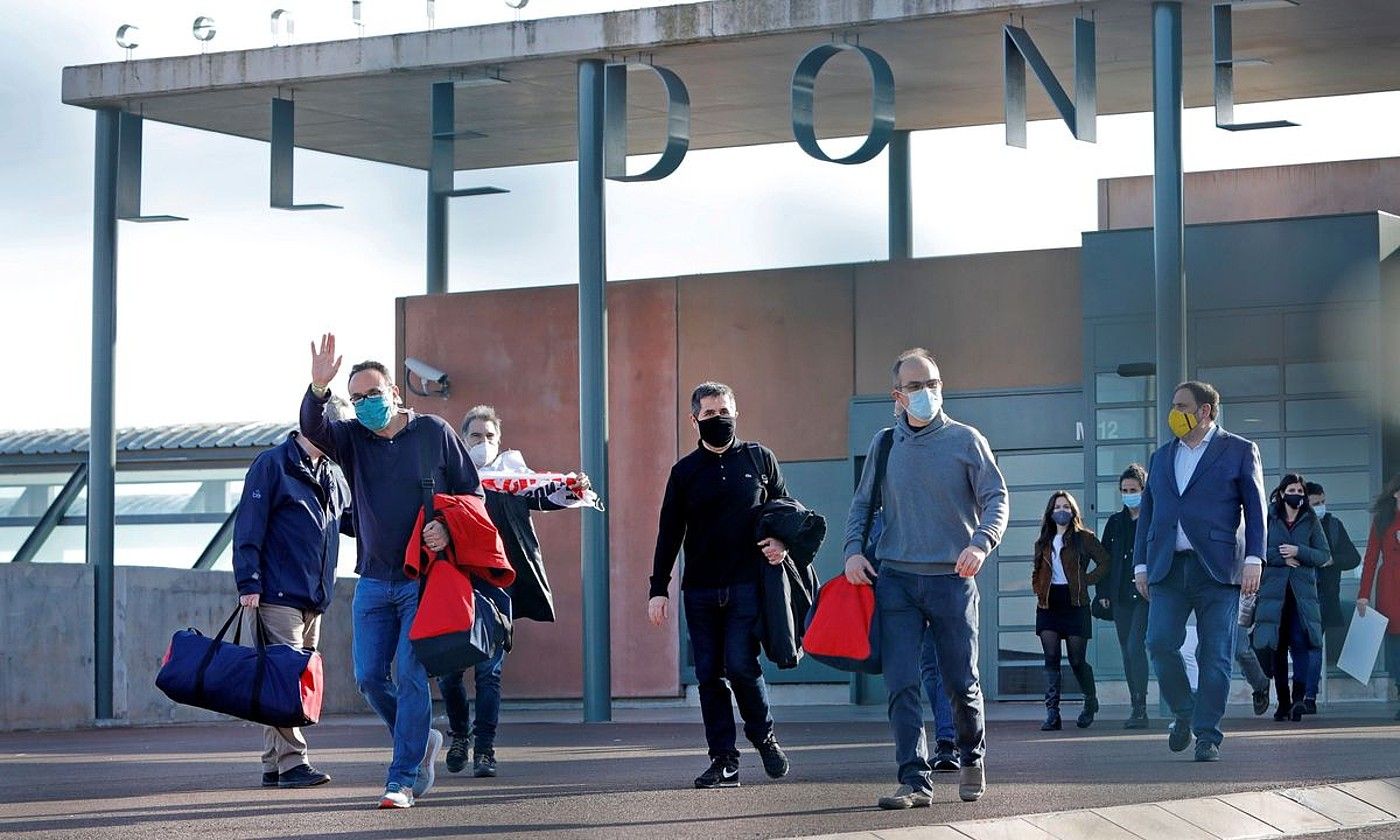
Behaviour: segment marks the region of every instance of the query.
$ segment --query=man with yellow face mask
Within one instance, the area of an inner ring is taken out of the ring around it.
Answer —
[[[1135,585],[1149,602],[1147,646],[1163,697],[1175,716],[1169,732],[1169,748],[1176,753],[1185,749],[1196,735],[1196,761],[1218,761],[1222,736],[1219,726],[1228,698],[1239,598],[1257,592],[1265,549],[1265,499],[1258,446],[1217,426],[1221,395],[1207,383],[1189,381],[1176,388],[1168,423],[1176,439],[1159,448],[1152,456],[1135,538]],[[1198,641],[1199,691],[1192,693],[1180,649],[1185,641],[1187,617],[1195,612]]]

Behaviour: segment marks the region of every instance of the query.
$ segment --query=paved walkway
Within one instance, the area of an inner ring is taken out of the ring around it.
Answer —
[[[982,821],[967,821],[933,826],[829,834],[805,840],[1055,840],[1245,840],[1249,838],[1292,837],[1354,829],[1400,834],[1400,777],[1273,791],[1246,792],[1210,797],[1038,814]]]
[[[895,787],[887,726],[866,709],[778,709],[779,734],[792,756],[793,773],[777,783],[764,778],[755,755],[747,750],[741,764],[741,789],[694,791],[690,781],[705,765],[698,709],[620,710],[621,722],[598,725],[540,722],[567,719],[576,712],[507,713],[498,746],[502,775],[487,781],[449,774],[439,767],[439,787],[408,812],[373,811],[383,780],[389,741],[381,725],[368,719],[328,721],[309,730],[314,762],[335,776],[331,784],[301,792],[259,788],[261,733],[239,722],[158,728],[0,734],[0,834],[8,838],[315,837],[399,838],[403,837],[722,838],[807,836],[846,832],[877,832],[952,823],[963,837],[1037,835],[967,834],[963,825],[1018,816],[1017,830],[1036,825],[1024,816],[1085,808],[1112,815],[1116,806],[1205,798],[1231,803],[1229,796],[1395,777],[1400,767],[1400,728],[1383,705],[1329,710],[1300,724],[1276,724],[1269,718],[1232,718],[1220,763],[1202,765],[1168,751],[1161,720],[1148,733],[1121,730],[1122,709],[1107,709],[1093,729],[1040,733],[1027,705],[994,704],[990,712],[989,794],[979,803],[958,802],[954,776],[938,776],[934,807],[904,812],[879,812],[874,800]],[[1353,835],[1358,840],[1387,836],[1378,823]],[[1156,811],[1176,815],[1181,809],[1171,804]]]

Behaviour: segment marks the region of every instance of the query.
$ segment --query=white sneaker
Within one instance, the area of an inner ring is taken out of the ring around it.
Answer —
[[[396,783],[389,783],[378,803],[378,809],[402,809],[414,807],[415,799],[413,792]]]
[[[432,790],[435,784],[435,763],[438,754],[441,750],[444,742],[444,738],[441,732],[435,729],[430,729],[424,758],[419,766],[417,779],[413,787],[413,795],[420,798]]]

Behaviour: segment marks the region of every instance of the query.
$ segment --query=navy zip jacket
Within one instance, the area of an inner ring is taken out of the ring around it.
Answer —
[[[427,471],[433,479],[434,492],[456,495],[482,495],[478,474],[457,432],[440,417],[408,411],[408,424],[390,439],[379,436],[356,421],[331,420],[324,412],[328,397],[318,398],[308,387],[300,409],[300,428],[305,437],[342,467],[355,497],[352,508],[353,528],[357,538],[357,574],[367,578],[404,582],[403,563],[410,536],[422,506],[423,494],[420,480]]]
[[[315,470],[292,432],[282,444],[259,455],[249,468],[235,519],[233,564],[239,595],[260,594],[260,602],[322,613],[330,606],[338,558],[340,517],[350,502],[350,490],[341,469],[324,456]]]

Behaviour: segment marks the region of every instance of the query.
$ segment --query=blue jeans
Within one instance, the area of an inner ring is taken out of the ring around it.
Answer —
[[[749,741],[756,745],[767,739],[773,730],[766,685],[759,660],[760,646],[759,630],[760,598],[756,582],[713,589],[687,589],[683,595],[708,749],[711,758],[738,757],[731,691],[744,721],[744,732]]]
[[[389,728],[393,738],[393,757],[388,770],[387,783],[395,783],[411,788],[416,781],[419,767],[425,755],[432,710],[426,670],[414,655],[408,636],[418,605],[419,585],[417,581],[387,581],[361,577],[357,582],[353,602],[353,658],[356,683],[369,704]]]
[[[953,575],[916,575],[886,569],[876,581],[876,607],[880,628],[881,659],[889,700],[888,714],[894,739],[899,782],[917,790],[930,790],[932,785],[920,692],[925,639],[930,638],[936,651],[939,674],[953,710],[955,740],[963,767],[980,764],[985,752],[984,706],[977,671],[979,594],[974,580]]]
[[[1147,646],[1157,677],[1162,697],[1177,719],[1188,719],[1198,741],[1218,745],[1223,737],[1218,725],[1225,711],[1232,673],[1240,591],[1240,586],[1219,583],[1210,575],[1196,552],[1176,552],[1167,578],[1150,586]],[[1197,661],[1199,673],[1198,690],[1193,696],[1180,650],[1185,641],[1187,616],[1195,612],[1198,638]]]
[[[951,701],[944,690],[939,668],[937,649],[931,625],[925,632],[922,649],[921,673],[924,690],[928,698],[934,716],[936,746],[939,752],[953,749],[956,741],[956,736]]]
[[[1293,664],[1292,682],[1303,685],[1303,696],[1295,696],[1291,698],[1295,704],[1306,697],[1315,699],[1320,685],[1322,652],[1321,648],[1312,648],[1307,628],[1291,588],[1285,589],[1285,600],[1282,611],[1277,648],[1272,652],[1274,677],[1280,701],[1289,695],[1289,657]]]

